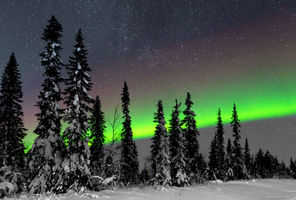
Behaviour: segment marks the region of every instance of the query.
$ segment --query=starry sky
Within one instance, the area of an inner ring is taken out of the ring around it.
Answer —
[[[54,14],[64,29],[62,43],[62,59],[65,64],[72,50],[76,32],[80,27],[84,36],[88,52],[88,58],[93,84],[91,96],[99,95],[102,101],[103,110],[106,114],[106,120],[110,122],[115,107],[120,104],[120,96],[123,80],[127,81],[130,90],[132,123],[134,134],[137,139],[149,138],[154,131],[153,115],[157,101],[162,98],[165,109],[165,115],[168,122],[175,98],[183,102],[187,91],[191,92],[195,105],[194,109],[197,114],[197,122],[205,141],[213,136],[214,129],[210,128],[216,123],[217,110],[221,106],[223,119],[227,125],[230,121],[232,105],[237,104],[239,117],[243,123],[242,138],[250,136],[251,146],[273,148],[265,142],[273,138],[274,146],[279,142],[284,145],[286,141],[296,140],[295,132],[296,92],[296,2],[292,0],[229,0],[225,1],[217,0],[110,0],[85,1],[47,0],[1,0],[0,5],[0,73],[1,75],[11,52],[15,52],[22,75],[24,98],[23,108],[25,125],[28,130],[24,141],[27,148],[32,144],[34,136],[33,131],[37,124],[35,115],[38,111],[35,105],[42,81],[42,74],[45,70],[41,67],[39,54],[44,45],[40,38],[50,16]],[[274,148],[274,153],[286,158],[291,155],[296,156],[293,150],[294,143],[287,143],[287,148]],[[110,126],[107,126],[107,135],[110,131]]]

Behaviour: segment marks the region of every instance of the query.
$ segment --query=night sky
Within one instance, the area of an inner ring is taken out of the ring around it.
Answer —
[[[51,15],[55,15],[64,28],[62,43],[62,59],[65,64],[72,51],[76,32],[81,27],[89,54],[88,59],[93,83],[92,96],[99,94],[107,120],[111,119],[114,108],[120,104],[120,93],[125,79],[129,86],[131,101],[132,127],[136,138],[147,138],[154,132],[153,115],[157,101],[163,99],[166,119],[168,122],[175,98],[183,102],[187,91],[191,92],[195,104],[198,126],[201,130],[201,138],[211,138],[215,130],[211,128],[216,122],[217,109],[221,107],[223,120],[227,125],[230,121],[231,111],[234,101],[237,105],[239,117],[243,123],[242,137],[250,136],[250,145],[256,147],[262,146],[270,149],[281,158],[287,159],[289,155],[296,156],[294,149],[296,138],[295,116],[296,112],[296,1],[252,0],[142,0],[109,0],[87,1],[46,0],[42,1],[26,0],[0,0],[0,73],[2,73],[11,52],[15,52],[22,75],[24,96],[23,100],[24,120],[28,135],[25,139],[26,146],[31,146],[34,137],[32,133],[37,123],[34,115],[39,111],[34,107],[41,87],[43,70],[39,55],[45,45],[41,40],[41,35]],[[204,152],[208,152],[208,142],[201,143]],[[293,139],[294,143],[284,142]]]

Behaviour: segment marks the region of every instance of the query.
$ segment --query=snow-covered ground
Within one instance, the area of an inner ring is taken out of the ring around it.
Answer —
[[[241,181],[236,181],[218,184],[216,183],[212,183],[206,184],[183,188],[177,188],[173,187],[162,191],[149,188],[148,187],[142,188],[111,190],[107,190],[99,192],[87,192],[81,195],[75,194],[67,194],[57,197],[42,197],[32,196],[28,197],[23,195],[18,199],[30,199],[51,200],[55,199],[74,200],[93,200],[97,199],[116,200],[192,200],[253,200],[296,200],[296,180],[283,180],[271,179],[269,180]]]

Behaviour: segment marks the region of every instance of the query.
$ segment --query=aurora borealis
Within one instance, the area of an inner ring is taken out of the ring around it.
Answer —
[[[32,144],[34,136],[32,132],[36,125],[36,119],[34,115],[38,111],[34,108],[42,79],[43,68],[41,68],[39,54],[42,48],[40,37],[49,17],[54,14],[64,27],[62,60],[66,61],[71,52],[74,39],[75,30],[81,27],[85,36],[89,53],[89,65],[93,70],[91,74],[93,83],[92,96],[99,94],[107,121],[111,119],[115,107],[120,104],[120,95],[124,80],[128,82],[131,99],[131,107],[132,125],[135,137],[139,139],[150,137],[154,130],[153,115],[157,101],[162,98],[164,104],[166,121],[169,121],[174,99],[184,102],[186,92],[191,92],[193,98],[199,129],[215,125],[217,110],[221,108],[224,123],[229,124],[233,102],[237,104],[239,116],[242,122],[265,119],[292,116],[296,114],[296,41],[296,4],[292,1],[268,1],[263,0],[246,3],[242,1],[230,1],[224,5],[214,1],[206,5],[206,1],[201,1],[201,6],[207,6],[211,11],[200,9],[200,15],[196,22],[182,24],[182,21],[170,21],[168,28],[161,25],[166,23],[158,19],[158,12],[152,13],[148,24],[142,24],[142,33],[137,40],[129,39],[122,45],[118,45],[116,39],[123,36],[112,32],[112,26],[114,21],[112,7],[107,1],[87,1],[83,2],[57,1],[33,1],[29,3],[14,1],[2,1],[0,9],[0,45],[3,49],[0,56],[0,64],[1,73],[8,59],[10,52],[14,51],[22,73],[24,96],[23,108],[25,113],[24,120],[28,135],[25,140],[26,146]],[[107,123],[107,134],[110,133],[110,127]],[[180,12],[177,17],[185,15]],[[152,1],[156,6],[158,1]],[[127,52],[123,53],[127,46]],[[151,44],[147,45],[150,40]]]
[[[253,120],[287,116],[295,114],[296,110],[295,97],[296,91],[292,86],[295,81],[294,75],[296,71],[295,65],[296,51],[292,35],[286,35],[288,29],[296,25],[293,19],[289,21],[281,16],[274,16],[268,20],[274,20],[274,26],[279,30],[273,30],[273,27],[264,27],[256,22],[249,25],[250,30],[237,28],[233,29],[227,29],[203,41],[195,41],[189,44],[184,44],[184,48],[168,47],[157,55],[152,55],[149,59],[156,60],[152,69],[141,71],[133,78],[129,82],[132,98],[135,99],[132,103],[133,126],[136,137],[141,138],[150,136],[154,129],[152,121],[155,104],[161,98],[164,102],[166,117],[168,121],[175,98],[184,102],[184,98],[187,91],[191,92],[195,101],[195,110],[198,114],[197,119],[200,128],[212,126],[216,123],[216,115],[218,107],[222,108],[224,123],[230,122],[232,105],[235,101],[238,106],[240,118],[243,122]],[[126,64],[130,72],[142,67],[142,63],[150,66],[151,62],[144,60],[141,64],[130,63]],[[120,82],[118,82],[117,94],[120,95]],[[108,97],[109,90],[102,90],[107,94],[101,97]],[[163,61],[160,57],[165,54],[167,59]],[[195,55],[200,54],[195,62]],[[199,52],[200,47],[205,52]],[[117,74],[122,76],[123,71]],[[282,20],[286,22],[281,25]]]

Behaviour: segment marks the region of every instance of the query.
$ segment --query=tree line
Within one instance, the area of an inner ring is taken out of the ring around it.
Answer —
[[[255,178],[288,177],[296,177],[296,160],[291,159],[289,168],[268,151],[264,152],[261,148],[255,155],[251,155],[248,140],[241,147],[240,122],[235,104],[234,103],[231,125],[233,133],[233,138],[228,140],[225,149],[224,132],[221,110],[218,110],[216,132],[211,142],[208,162],[199,151],[197,123],[195,119],[196,115],[192,109],[193,103],[191,95],[188,91],[185,101],[185,111],[180,110],[181,103],[176,99],[167,130],[162,101],[158,101],[154,115],[155,130],[152,141],[149,163],[140,173],[137,147],[133,137],[130,112],[130,100],[128,86],[125,81],[121,92],[122,110],[122,128],[120,132],[120,142],[115,139],[113,130],[113,140],[110,144],[106,144],[105,137],[106,121],[102,110],[99,95],[94,98],[89,95],[92,85],[87,58],[87,51],[84,44],[84,38],[80,29],[77,33],[72,53],[67,63],[63,63],[60,58],[62,47],[61,39],[64,27],[52,16],[43,32],[44,51],[40,53],[41,64],[44,68],[42,88],[38,96],[37,106],[40,112],[36,114],[38,124],[34,131],[37,136],[30,150],[25,154],[23,141],[26,129],[22,120],[23,114],[21,103],[23,95],[21,78],[15,55],[11,54],[2,76],[0,92],[0,180],[3,184],[0,188],[0,196],[8,195],[7,190],[12,185],[16,192],[26,191],[33,193],[64,193],[71,190],[78,192],[88,189],[101,190],[109,185],[124,186],[134,186],[140,184],[144,184],[181,187],[192,184],[200,183],[207,180],[235,180]],[[67,70],[67,79],[61,76],[62,67]],[[65,131],[61,131],[61,121],[68,123]],[[180,119],[180,112],[183,112],[184,118]],[[64,83],[65,91],[60,88]],[[116,112],[113,120],[118,119]]]

